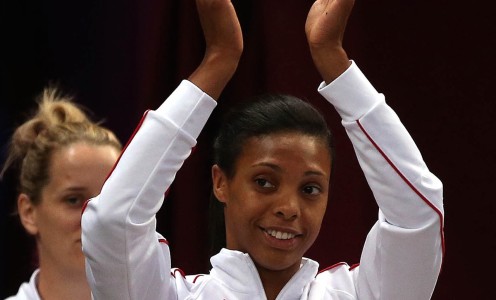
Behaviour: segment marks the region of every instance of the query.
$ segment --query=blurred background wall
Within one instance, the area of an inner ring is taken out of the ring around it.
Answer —
[[[345,45],[349,54],[398,114],[418,145],[429,168],[442,179],[445,189],[445,212],[446,258],[433,299],[494,299],[493,278],[484,274],[493,272],[496,235],[494,195],[491,190],[496,186],[494,148],[496,99],[492,92],[495,81],[495,21],[487,4],[450,1],[429,1],[357,0],[347,30]],[[93,117],[114,130],[123,142],[127,140],[145,110],[156,108],[201,61],[204,43],[193,0],[45,1],[2,1],[0,8],[0,85],[0,141],[2,162],[5,156],[7,141],[14,127],[24,120],[34,106],[34,99],[48,83],[56,83],[94,113]],[[208,198],[210,193],[210,142],[217,126],[216,117],[246,96],[268,92],[288,93],[307,100],[326,112],[326,118],[337,139],[338,158],[329,206],[320,236],[307,255],[320,262],[322,268],[341,261],[358,263],[365,236],[377,217],[377,208],[337,115],[315,91],[321,80],[311,61],[304,33],[304,22],[312,1],[240,0],[234,2],[244,31],[245,49],[238,71],[221,97],[219,106],[200,137],[197,149],[180,171],[158,216],[158,230],[169,239],[174,265],[191,274],[208,272],[207,219]],[[28,280],[35,265],[32,241],[26,236],[16,217],[10,214],[14,207],[13,184],[8,180],[1,183],[0,206],[0,299],[15,293],[22,282]]]

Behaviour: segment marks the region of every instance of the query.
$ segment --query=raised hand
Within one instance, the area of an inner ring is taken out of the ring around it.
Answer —
[[[322,77],[328,83],[336,78],[349,67],[350,62],[342,45],[346,25],[354,4],[354,0],[316,0],[312,6],[306,19],[305,29],[312,57],[315,64]]]
[[[204,34],[206,45],[205,55],[201,64],[189,78],[192,82],[213,98],[217,99],[227,83],[235,72],[243,49],[243,40],[241,28],[234,8],[230,0],[197,0],[196,2],[200,20]]]

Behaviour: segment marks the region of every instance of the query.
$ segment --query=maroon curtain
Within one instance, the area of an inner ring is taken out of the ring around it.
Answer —
[[[349,54],[398,114],[418,145],[428,166],[444,182],[446,218],[446,257],[433,299],[489,299],[491,280],[479,274],[492,266],[496,235],[494,201],[489,195],[489,188],[496,183],[493,174],[495,163],[494,154],[489,151],[495,126],[495,103],[489,89],[495,78],[492,40],[495,26],[488,9],[444,1],[357,1],[344,40]],[[32,99],[50,79],[57,81],[88,107],[126,142],[145,109],[155,109],[201,61],[204,43],[193,0],[171,1],[58,1],[50,0],[42,4],[7,3],[1,17],[6,40],[4,45],[1,100],[2,126],[2,145],[6,140],[11,126],[18,124],[27,108],[33,105]],[[313,1],[238,0],[234,2],[243,28],[245,49],[237,72],[220,99],[219,106],[200,137],[196,149],[179,173],[158,216],[158,230],[170,240],[173,264],[190,274],[208,272],[207,208],[210,191],[210,144],[222,112],[247,96],[268,92],[287,93],[306,99],[322,110],[337,140],[337,158],[329,205],[319,238],[306,255],[320,262],[322,268],[341,261],[357,264],[366,234],[377,218],[377,208],[337,115],[316,91],[321,79],[314,68],[307,48],[304,31],[305,17]],[[28,244],[15,220],[6,213],[14,200],[5,191],[2,195],[2,272],[4,276],[1,297],[14,293],[22,281],[28,279],[32,266],[26,255]]]

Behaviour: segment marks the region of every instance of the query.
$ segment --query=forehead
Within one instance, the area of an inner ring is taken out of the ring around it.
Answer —
[[[60,184],[76,183],[89,186],[98,185],[106,176],[116,160],[118,156],[118,151],[110,145],[93,145],[82,142],[72,144],[58,149],[53,153],[49,170],[50,182]]]
[[[299,132],[282,132],[260,135],[247,138],[242,145],[241,155],[246,154],[246,152],[253,151],[262,147],[267,147],[282,150],[289,149],[297,145],[308,150],[312,149],[316,151],[328,153],[330,155],[330,148],[326,139],[322,137]]]
[[[242,150],[237,160],[236,167],[245,167],[262,163],[268,163],[278,165],[285,168],[302,167],[313,169],[318,169],[326,174],[330,174],[331,160],[331,156],[329,148],[326,141],[322,138],[296,132],[291,132],[287,133],[280,133],[251,137],[247,139],[243,145]]]

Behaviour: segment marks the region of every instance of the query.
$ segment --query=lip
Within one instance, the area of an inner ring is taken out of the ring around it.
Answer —
[[[296,247],[301,239],[302,234],[298,231],[290,228],[275,227],[271,227],[263,228],[265,227],[260,227],[266,242],[270,247],[282,250],[290,250]],[[270,231],[273,230],[291,234],[295,236],[288,239],[278,239],[269,234],[268,231]]]

